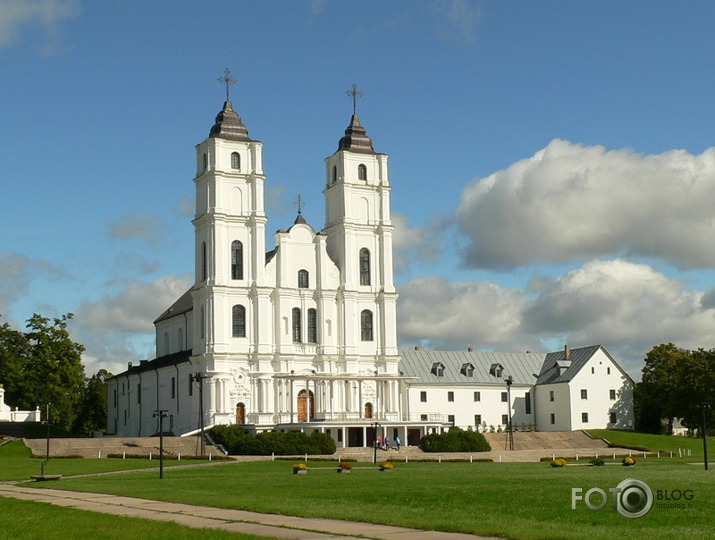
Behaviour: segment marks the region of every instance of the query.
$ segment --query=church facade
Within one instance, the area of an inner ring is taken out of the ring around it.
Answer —
[[[388,156],[378,152],[354,113],[336,152],[326,159],[324,180],[325,226],[319,232],[306,222],[299,209],[294,224],[275,233],[275,247],[266,251],[262,142],[251,139],[246,127],[227,99],[206,139],[196,147],[195,278],[193,286],[155,320],[157,358],[130,365],[128,369],[108,381],[108,433],[123,436],[150,436],[159,432],[158,410],[165,416],[164,431],[183,436],[217,424],[237,424],[253,431],[278,430],[322,431],[331,435],[339,446],[370,446],[378,434],[416,444],[426,432],[442,430],[451,425],[481,429],[501,422],[507,407],[513,412],[528,399],[530,406],[519,418],[540,429],[575,429],[577,424],[562,418],[556,424],[536,415],[540,386],[556,384],[563,407],[571,403],[570,390],[560,390],[572,380],[546,379],[548,355],[506,355],[491,363],[487,353],[468,351],[465,358],[432,351],[398,351],[396,313],[398,296],[393,280],[392,241]],[[606,352],[619,379],[608,382],[630,406],[630,415],[589,427],[625,426],[632,415],[632,381]],[[487,402],[453,399],[455,394],[495,396],[495,405],[479,413]],[[428,377],[423,371],[458,372],[454,359],[469,376]],[[514,400],[503,403],[504,379],[512,374]],[[444,389],[446,402],[422,400],[429,391],[435,396]],[[604,384],[594,378],[588,388]],[[599,419],[611,413],[600,411]]]

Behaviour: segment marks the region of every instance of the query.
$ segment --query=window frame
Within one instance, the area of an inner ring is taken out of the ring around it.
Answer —
[[[302,328],[301,313],[301,309],[297,307],[293,307],[291,311],[292,317],[292,333],[293,343],[302,343]]]
[[[361,341],[365,342],[369,342],[374,341],[373,322],[373,314],[371,310],[366,309],[361,311],[360,318],[360,327]]]
[[[237,304],[232,307],[232,338],[246,338],[246,307],[240,304]]]
[[[364,247],[359,250],[359,280],[361,286],[371,286],[371,254],[369,248]]]
[[[243,243],[239,240],[234,240],[231,244],[231,280],[244,280],[243,248]]]

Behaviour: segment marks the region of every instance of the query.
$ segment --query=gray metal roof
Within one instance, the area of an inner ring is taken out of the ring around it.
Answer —
[[[155,323],[168,319],[187,312],[192,311],[193,306],[191,294],[193,287],[189,289],[153,322]]]
[[[503,385],[505,377],[511,375],[517,385],[534,385],[541,367],[547,355],[543,353],[496,353],[490,352],[407,350],[401,350],[400,354],[401,358],[399,370],[406,376],[417,378],[409,384],[426,384],[463,385],[486,384]],[[490,374],[490,369],[493,364],[501,364],[503,371],[501,378]],[[433,365],[440,362],[444,367],[443,376],[439,377],[433,371]],[[475,367],[471,377],[464,373],[462,368],[466,364],[471,364]]]

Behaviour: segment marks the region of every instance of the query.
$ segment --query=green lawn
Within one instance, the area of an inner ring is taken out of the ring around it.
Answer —
[[[587,430],[593,437],[604,438],[615,445],[645,447],[654,452],[659,451],[672,451],[677,457],[679,448],[691,451],[690,461],[703,460],[703,442],[701,438],[691,438],[679,436],[674,436],[647,434],[631,431],[609,430],[602,429],[598,430]],[[715,437],[708,437],[708,445],[709,461],[715,459]]]
[[[219,467],[170,470],[161,481],[152,473],[142,471],[119,476],[64,479],[51,487],[111,493],[195,504],[315,517],[326,517],[523,539],[552,538],[556,539],[669,538],[715,538],[715,525],[710,510],[715,498],[714,473],[683,462],[666,459],[649,459],[629,468],[618,465],[592,467],[577,465],[555,470],[544,463],[397,463],[394,472],[384,473],[373,469],[354,469],[351,474],[335,474],[335,464],[321,464],[329,470],[315,470],[320,464],[311,462],[308,475],[292,475],[290,462],[280,461],[231,464]],[[636,478],[646,481],[655,490],[691,489],[695,496],[689,509],[667,509],[654,507],[644,518],[631,520],[622,516],[609,506],[599,511],[590,510],[581,502],[571,510],[571,489],[597,487],[607,491],[626,478]]]
[[[193,540],[197,538],[209,538],[213,540],[243,539],[248,540],[260,537],[238,534],[217,530],[208,532],[171,523],[101,514],[68,508],[62,508],[48,504],[24,501],[0,497],[0,529],[2,537],[15,540],[69,540],[73,539],[112,540],[121,540],[150,538],[154,540]]]
[[[45,474],[60,474],[65,476],[94,473],[159,467],[159,459],[94,459],[72,458],[51,458],[45,467]],[[15,441],[0,447],[0,481],[17,480],[28,480],[30,476],[40,474],[43,458],[32,458],[30,449],[25,446],[21,441]],[[205,461],[189,460],[165,460],[164,465],[167,467],[199,463],[205,463]]]

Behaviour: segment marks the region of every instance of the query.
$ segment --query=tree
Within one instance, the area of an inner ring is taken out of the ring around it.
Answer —
[[[673,343],[657,345],[647,353],[643,370],[642,383],[639,387],[641,395],[640,404],[642,408],[655,410],[659,411],[659,417],[667,419],[668,423],[667,434],[672,434],[674,419],[678,416],[681,387],[679,365],[687,360],[690,351],[677,348]]]
[[[73,426],[73,432],[86,436],[90,436],[95,432],[106,430],[107,424],[107,389],[106,380],[113,375],[104,369],[100,369],[97,373],[90,378],[86,379],[82,394],[81,403],[79,413],[75,419]]]
[[[20,409],[32,409],[39,407],[44,413],[46,405],[50,405],[50,422],[70,430],[80,408],[85,384],[84,368],[81,362],[81,354],[84,350],[83,346],[71,340],[67,327],[67,322],[73,315],[69,313],[58,318],[51,319],[35,314],[27,321],[28,332],[24,333],[13,330],[6,324],[0,327],[0,357],[2,361],[0,368],[0,383],[6,384],[8,401]]]

